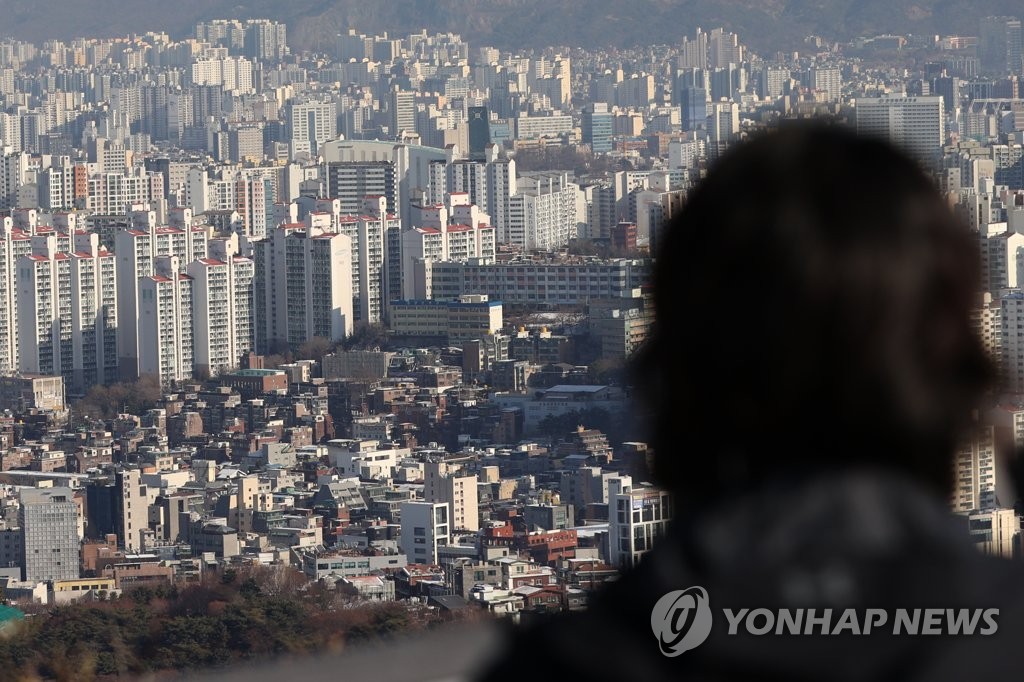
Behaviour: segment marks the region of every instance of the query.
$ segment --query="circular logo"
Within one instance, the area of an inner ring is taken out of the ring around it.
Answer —
[[[712,615],[706,590],[698,585],[668,593],[659,599],[652,611],[651,618],[652,630],[659,643],[659,647],[664,656],[673,657],[695,648],[704,642],[710,633],[712,625]]]

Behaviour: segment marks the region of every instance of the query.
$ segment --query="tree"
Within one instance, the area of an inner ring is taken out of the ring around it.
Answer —
[[[385,346],[387,342],[387,333],[385,328],[379,324],[373,324],[360,321],[355,324],[352,335],[346,337],[340,346],[345,350],[369,350]]]
[[[334,345],[330,339],[318,336],[310,339],[299,346],[296,357],[301,360],[313,360],[319,363],[322,361],[323,357],[333,351]]]
[[[136,381],[127,383],[115,383],[108,386],[100,385],[93,386],[86,395],[72,406],[75,413],[85,418],[110,420],[122,413],[139,415],[155,407],[162,396],[162,388],[157,377],[153,375],[145,375]]]

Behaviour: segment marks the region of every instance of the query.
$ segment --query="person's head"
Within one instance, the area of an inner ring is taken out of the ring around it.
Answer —
[[[909,474],[939,492],[947,491],[952,479],[951,459],[959,432],[990,376],[989,364],[969,319],[978,286],[979,262],[974,238],[957,220],[918,165],[882,141],[858,138],[851,130],[817,124],[792,125],[741,144],[724,155],[689,196],[679,218],[666,227],[658,249],[654,277],[656,325],[637,362],[636,384],[653,415],[656,480],[693,502],[756,486],[768,477],[848,467],[879,466]]]

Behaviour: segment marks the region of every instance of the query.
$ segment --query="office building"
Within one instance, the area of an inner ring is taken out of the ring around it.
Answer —
[[[1022,65],[1022,24],[1018,17],[998,16],[991,16],[980,19],[977,53],[982,71],[995,75],[1020,74],[1024,65]]]
[[[24,535],[23,545],[24,559],[22,563],[23,580],[33,583],[47,581],[77,579],[79,575],[79,553],[80,543],[78,517],[78,507],[73,498],[72,489],[64,487],[34,489],[22,488],[19,494],[20,504],[18,515],[18,523]]]
[[[682,118],[683,129],[688,131],[703,130],[707,129],[708,115],[708,91],[703,88],[687,87],[681,91],[679,96]]]
[[[503,327],[503,304],[499,301],[490,300],[486,295],[464,295],[457,301],[431,300],[413,300],[393,301],[390,305],[390,329],[396,339],[419,340],[431,340],[452,346],[459,346],[468,341],[495,335]]]
[[[921,97],[910,97],[894,95],[875,98],[857,98],[855,108],[857,130],[859,134],[886,138],[923,163],[933,163],[946,140],[944,107],[942,97],[933,96]]]
[[[1019,558],[1019,545],[1021,529],[1020,519],[1013,508],[1001,508],[961,512],[960,519],[967,524],[968,536],[978,549],[986,554],[1003,559]]]
[[[630,477],[626,476],[608,481],[609,528],[609,564],[621,570],[633,568],[665,532],[672,514],[673,507],[669,493],[645,484],[634,485]]]
[[[582,140],[584,144],[589,144],[593,153],[606,153],[612,151],[613,115],[609,112],[607,104],[601,103],[595,103],[588,106],[583,113],[582,122]]]
[[[640,287],[649,276],[650,262],[646,260],[617,259],[595,262],[523,262],[499,263],[486,259],[472,259],[465,263],[449,262],[433,263],[431,270],[432,299],[437,300],[456,300],[463,294],[476,293],[487,294],[491,300],[499,300],[508,305],[582,305],[594,299],[621,298],[633,289]]]
[[[487,107],[468,107],[469,135],[469,158],[474,159],[484,159],[487,147],[491,142],[489,111]]]
[[[386,201],[386,213],[398,215],[399,198],[395,164],[390,161],[370,161],[358,162],[343,161],[327,163],[327,196],[340,201],[340,211],[342,215],[362,215],[365,200],[369,196],[383,196]]]

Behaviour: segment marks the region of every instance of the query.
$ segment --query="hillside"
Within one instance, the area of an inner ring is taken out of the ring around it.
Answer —
[[[56,0],[42,5],[34,0],[0,0],[0,33],[34,41],[90,35],[108,36],[162,29],[177,37],[188,34],[196,21],[220,17],[239,18],[264,17],[288,22],[291,42],[301,47],[328,47],[337,32],[351,26],[365,32],[389,31],[399,35],[421,28],[457,31],[473,43],[512,48],[555,45],[618,46],[674,42],[695,28],[722,25],[739,32],[742,39],[756,49],[767,50],[798,46],[804,35],[815,34],[840,39],[883,32],[944,33],[975,33],[979,17],[994,13],[1021,14],[1020,0],[387,0],[379,3],[362,0],[248,0],[241,2],[218,0],[181,0],[171,3],[153,0]]]

